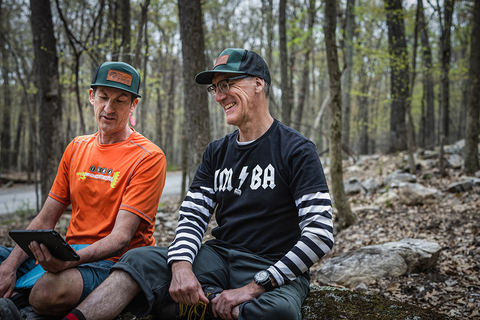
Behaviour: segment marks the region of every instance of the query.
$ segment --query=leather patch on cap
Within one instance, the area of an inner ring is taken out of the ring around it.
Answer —
[[[116,82],[130,86],[131,86],[131,84],[133,76],[127,73],[122,72],[120,71],[109,69],[107,76],[107,80],[111,81]]]
[[[229,56],[230,55],[224,55],[217,58],[217,59],[214,66],[214,70],[218,65],[223,65],[227,64]]]

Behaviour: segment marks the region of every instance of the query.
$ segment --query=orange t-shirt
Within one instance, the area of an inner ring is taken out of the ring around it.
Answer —
[[[72,205],[72,215],[67,234],[66,239],[69,244],[92,244],[110,234],[113,229],[117,215],[119,210],[126,210],[139,216],[142,220],[129,244],[123,253],[132,248],[154,245],[156,241],[153,237],[157,208],[165,182],[166,174],[166,162],[164,154],[161,149],[137,132],[133,132],[126,141],[102,146],[97,139],[98,134],[76,137],[67,147],[60,163],[55,181],[50,191],[49,196],[62,203]],[[109,259],[117,262],[121,255]]]

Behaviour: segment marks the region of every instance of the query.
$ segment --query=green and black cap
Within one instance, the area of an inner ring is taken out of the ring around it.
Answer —
[[[137,70],[129,64],[122,62],[112,61],[114,62],[104,62],[96,69],[92,80],[91,87],[102,86],[117,88],[132,93],[136,97],[142,97],[139,94],[140,80],[140,76]]]
[[[263,58],[256,53],[245,49],[233,48],[229,48],[224,50],[216,60],[213,70],[203,71],[196,75],[195,80],[197,84],[211,84],[215,73],[231,73],[246,74],[258,77],[265,80],[268,84],[272,84],[268,67]]]

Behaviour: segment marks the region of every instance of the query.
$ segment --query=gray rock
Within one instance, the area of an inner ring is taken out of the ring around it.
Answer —
[[[460,140],[451,145],[448,145],[444,146],[444,149],[445,153],[452,154],[462,155],[465,147],[465,140],[463,139]]]
[[[425,160],[430,159],[437,159],[439,156],[438,152],[430,150],[425,150],[423,157]]]
[[[393,182],[416,182],[417,178],[416,175],[413,175],[409,173],[404,172],[400,170],[397,170],[393,172],[385,179],[385,184],[389,184]]]
[[[399,198],[398,193],[392,190],[388,190],[390,191],[386,192],[379,197],[374,201],[374,204],[381,205],[382,205],[397,201]]]
[[[347,179],[344,183],[345,195],[352,195],[360,193],[365,192],[365,190],[364,188],[358,179],[359,178],[354,177]]]
[[[441,249],[439,243],[416,239],[407,238],[397,242],[392,242],[379,245],[368,246],[352,251],[343,254],[328,260],[317,270],[317,280],[323,284],[330,284],[334,283],[352,288],[356,287],[362,283],[369,284],[378,279],[389,277],[401,276],[413,273],[421,272],[429,269],[434,266],[438,259]]]
[[[473,186],[473,184],[472,180],[468,179],[467,179],[454,183],[450,184],[447,188],[447,192],[453,193],[457,193],[466,192],[471,190]]]
[[[464,160],[463,157],[457,154],[453,154],[448,157],[447,161],[450,167],[457,169],[461,168],[464,164]]]
[[[398,190],[398,195],[401,202],[408,205],[425,204],[429,204],[439,202],[442,198],[442,193],[438,190],[434,188],[427,188],[420,184],[416,183],[405,183],[405,185]]]
[[[377,205],[368,205],[364,206],[352,207],[351,210],[358,213],[358,212],[367,211],[377,211],[377,212],[381,210],[381,207]]]
[[[361,183],[365,190],[370,193],[374,193],[379,187],[379,186],[376,180],[372,177],[370,177]]]

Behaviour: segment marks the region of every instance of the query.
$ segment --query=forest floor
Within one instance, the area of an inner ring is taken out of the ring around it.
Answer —
[[[383,205],[378,209],[356,211],[358,219],[356,224],[336,234],[334,248],[320,261],[311,268],[312,278],[312,285],[316,285],[315,276],[316,271],[327,259],[364,246],[400,240],[404,238],[415,238],[438,242],[443,249],[436,265],[428,272],[399,277],[382,279],[368,285],[367,293],[372,292],[393,300],[405,302],[462,319],[480,319],[480,235],[479,231],[480,211],[480,188],[475,188],[469,192],[454,194],[445,193],[442,201],[434,204],[409,206],[394,202]],[[361,170],[349,170],[349,163],[345,163],[344,179],[354,176],[361,180],[372,177],[376,178],[379,182],[398,167],[398,157],[383,156],[363,162]],[[156,231],[157,245],[168,246],[173,238],[180,198],[170,197],[160,204],[159,224]],[[460,170],[448,169],[449,176],[442,178],[433,169],[432,174],[417,174],[418,182],[425,186],[443,191],[450,183],[458,181],[462,174]],[[22,214],[0,221],[0,245],[13,246],[12,240],[8,236],[8,230],[25,228],[33,217]],[[348,197],[353,209],[371,204],[380,195],[363,193]],[[212,237],[209,232],[205,238]],[[422,176],[429,177],[425,181]]]

